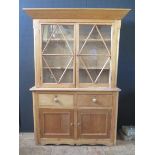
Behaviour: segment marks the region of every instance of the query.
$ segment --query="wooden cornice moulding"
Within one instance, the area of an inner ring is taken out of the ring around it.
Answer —
[[[118,8],[120,9],[112,8],[23,8],[24,11],[30,16],[34,19],[88,19],[105,20],[120,20],[124,18],[128,13],[131,9],[125,8]]]

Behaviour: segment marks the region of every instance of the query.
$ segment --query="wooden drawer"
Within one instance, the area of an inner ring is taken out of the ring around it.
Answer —
[[[38,94],[38,99],[40,107],[41,106],[46,106],[61,107],[73,107],[73,95],[67,94]]]
[[[86,106],[91,107],[99,107],[97,106],[111,107],[112,105],[112,94],[99,94],[101,95],[95,94],[81,94],[77,96],[77,106],[83,107],[81,106],[88,107]]]

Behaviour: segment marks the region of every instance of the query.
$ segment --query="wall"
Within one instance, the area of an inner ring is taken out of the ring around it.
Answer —
[[[20,8],[19,13],[20,17],[19,26],[20,27],[19,34],[20,39],[19,42],[19,51],[20,51],[19,55],[20,61],[19,60],[20,69],[19,67],[20,73],[20,81],[19,82],[20,86],[19,91],[20,91],[19,95],[20,107],[20,131],[24,132],[33,131],[33,123],[32,104],[32,100],[31,93],[28,89],[34,85],[34,67],[33,44],[33,32],[32,21],[30,17],[26,15],[26,13],[22,11],[22,8],[30,7],[34,8],[38,7],[43,8],[41,7],[50,8],[48,7],[55,8],[122,8],[131,8],[132,10],[128,16],[123,20],[122,25],[120,41],[120,55],[119,59],[118,80],[118,85],[122,90],[120,94],[119,106],[118,119],[118,127],[124,124],[128,125],[136,123],[135,122],[135,74],[135,31],[134,0],[75,0],[30,0],[20,0]]]

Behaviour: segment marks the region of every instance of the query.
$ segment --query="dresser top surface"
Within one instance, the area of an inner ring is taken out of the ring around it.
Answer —
[[[30,91],[74,91],[72,92],[79,91],[91,91],[89,92],[94,91],[121,91],[121,89],[116,87],[116,88],[101,87],[91,88],[38,88],[34,86],[35,87],[30,88]]]

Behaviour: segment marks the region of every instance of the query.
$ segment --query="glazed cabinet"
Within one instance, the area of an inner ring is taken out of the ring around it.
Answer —
[[[75,87],[75,26],[76,25],[67,23],[67,24],[63,23],[61,24],[57,23],[43,24],[42,23],[38,26],[40,26],[41,33],[40,31],[41,47],[41,63],[39,68],[41,68],[41,74],[42,74],[40,86],[41,85],[49,87]]]
[[[34,55],[35,77],[35,86],[30,89],[33,95],[34,132],[35,138],[37,144],[90,144],[99,144],[112,145],[116,143],[117,125],[118,99],[120,89],[117,86],[117,73],[119,49],[119,38],[120,34],[121,20],[129,11],[129,9],[51,9],[53,8],[46,9],[40,8],[36,9],[30,8],[26,8],[25,10],[33,19],[34,41]]]
[[[106,24],[100,23],[94,24],[88,23],[90,24],[76,23],[72,24],[58,23],[43,24],[39,24],[41,32],[40,37],[42,43],[41,46],[41,53],[40,57],[42,58],[41,63],[39,68],[42,68],[41,72],[42,76],[40,85],[51,87],[55,86],[55,84],[59,87],[76,87],[99,86],[111,86],[111,48],[112,34],[111,36],[112,28],[112,24]]]

